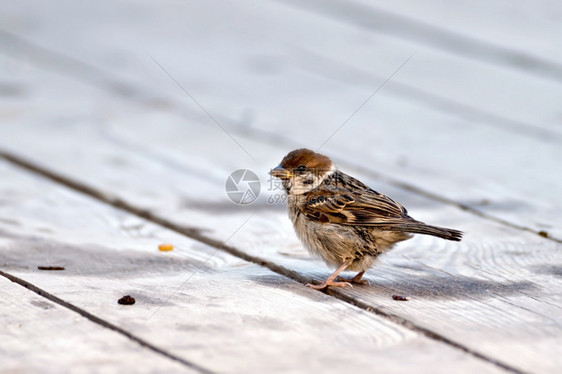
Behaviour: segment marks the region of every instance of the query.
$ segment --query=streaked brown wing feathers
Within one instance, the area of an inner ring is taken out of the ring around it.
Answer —
[[[304,214],[311,218],[315,218],[324,223],[334,223],[346,225],[377,226],[382,226],[402,223],[411,220],[406,211],[402,206],[385,195],[376,192],[372,190],[365,190],[360,193],[355,193],[348,190],[336,191],[332,191],[328,192],[324,191],[319,191],[310,195],[307,200],[302,209]]]

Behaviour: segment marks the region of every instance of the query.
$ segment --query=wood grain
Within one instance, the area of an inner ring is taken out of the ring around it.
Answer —
[[[558,222],[560,203],[556,190],[559,166],[549,161],[560,158],[559,104],[562,92],[559,84],[514,73],[509,66],[487,67],[466,58],[453,57],[415,43],[402,43],[378,34],[280,4],[266,3],[251,9],[231,7],[228,19],[197,6],[183,13],[164,6],[156,10],[147,5],[134,9],[144,16],[156,12],[163,17],[176,20],[163,29],[157,27],[160,18],[153,19],[154,27],[145,27],[145,18],[129,18],[130,27],[144,43],[133,42],[127,37],[106,37],[107,33],[120,36],[121,19],[132,10],[123,3],[111,16],[99,8],[78,10],[70,23],[96,13],[104,27],[103,31],[80,27],[78,33],[65,33],[73,25],[41,23],[42,33],[34,33],[23,26],[12,30],[42,46],[73,57],[57,59],[45,49],[35,50],[19,40],[4,39],[5,50],[23,62],[12,68],[25,79],[32,61],[102,88],[114,98],[100,100],[93,110],[100,119],[118,97],[141,105],[168,109],[217,129],[217,137],[232,141],[149,56],[154,58],[210,112],[245,149],[245,137],[261,142],[268,133],[269,144],[283,145],[286,151],[300,145],[318,148],[414,50],[416,55],[369,104],[322,149],[348,168],[358,164],[369,171],[426,192],[433,192],[450,201],[476,211],[562,240]],[[248,18],[264,20],[252,26],[253,34],[263,37],[245,39]],[[317,43],[311,28],[329,36],[324,43]],[[194,27],[188,33],[182,28],[200,24],[207,16],[212,22],[204,28]],[[296,26],[293,32],[286,33],[286,19]],[[17,18],[22,10],[15,6],[10,12]],[[56,7],[48,7],[43,12],[57,12]],[[225,21],[230,31],[226,36],[223,30]],[[254,149],[254,158],[263,156]],[[7,69],[11,81],[15,75]],[[223,40],[217,44],[207,40]],[[83,48],[95,44],[99,48]],[[128,116],[134,122],[134,113]]]
[[[254,5],[251,9],[237,2],[214,1],[209,5],[187,3],[178,8],[167,2],[158,8],[152,3],[121,4],[112,8],[112,14],[107,14],[107,3],[102,2],[75,9],[70,1],[58,1],[57,6],[47,7],[38,2],[32,10],[22,8],[18,3],[6,5],[4,15],[9,32],[24,39],[12,40],[2,33],[3,50],[26,61],[23,65],[40,64],[58,70],[66,76],[89,80],[130,98],[152,97],[163,92],[177,94],[172,81],[168,81],[147,53],[158,60],[213,113],[258,123],[271,105],[275,109],[277,97],[285,97],[293,112],[300,112],[300,120],[313,119],[319,115],[315,100],[321,108],[339,103],[362,87],[371,92],[407,57],[416,51],[416,57],[386,86],[384,93],[395,82],[443,99],[486,110],[509,119],[559,132],[559,84],[514,72],[509,63],[487,66],[473,59],[454,56],[446,50],[440,52],[414,41],[397,42],[396,38],[336,19],[313,14],[279,2],[267,2]],[[513,35],[526,28],[516,29],[500,22],[515,23],[534,22],[531,17],[521,20],[503,12],[496,15],[496,31]],[[543,33],[540,38],[532,39],[535,46],[545,43],[556,44],[558,33]],[[9,19],[21,19],[31,12],[37,12],[35,30],[24,23],[16,24]],[[466,4],[444,5],[427,8],[435,14],[443,14],[453,7],[466,8]],[[71,8],[74,16],[52,23],[60,8]],[[93,79],[91,70],[96,67],[107,74],[101,81]],[[212,6],[228,6],[228,17],[211,11]],[[30,52],[22,42],[27,39],[42,50]],[[83,21],[93,17],[104,23],[102,30],[94,23],[85,25]],[[329,80],[344,81],[344,91],[331,85]],[[56,61],[49,51],[57,52],[69,59]],[[316,31],[331,37],[318,44]],[[113,80],[120,77],[128,82],[135,82],[135,88]],[[128,17],[126,28],[122,19],[134,11],[139,17]],[[473,6],[472,14],[479,14],[483,6]],[[357,107],[366,95],[357,92]],[[470,119],[470,113],[459,111],[458,116]],[[487,126],[489,121],[475,121],[478,126]],[[294,27],[287,31],[286,20],[290,20]],[[261,19],[249,25],[247,18]],[[301,96],[301,90],[309,92],[311,97]],[[337,117],[336,106],[329,111]],[[66,33],[67,28],[74,28],[75,33]],[[318,74],[324,79],[313,79]],[[514,42],[523,38],[513,37]]]
[[[137,8],[138,18],[127,16],[130,34],[123,34],[123,16],[132,9],[121,3],[109,14],[100,9],[72,9],[75,16],[56,24],[38,15],[37,33],[23,24],[10,30],[38,44],[30,46],[15,38],[1,45],[16,63],[5,60],[4,78],[13,88],[1,113],[0,146],[43,167],[91,187],[102,200],[119,205],[121,201],[184,230],[218,241],[226,240],[242,254],[301,281],[322,279],[330,272],[320,262],[310,259],[296,240],[281,204],[268,205],[266,193],[250,206],[234,206],[224,194],[224,183],[230,171],[251,167],[268,187],[266,173],[288,150],[299,145],[320,146],[413,50],[418,51],[413,59],[382,92],[366,106],[323,148],[342,168],[404,204],[416,219],[466,230],[466,240],[457,246],[421,237],[405,243],[387,256],[368,274],[372,287],[339,292],[336,296],[388,314],[388,318],[425,329],[521,370],[548,372],[560,367],[560,244],[535,235],[541,230],[560,242],[559,157],[560,84],[518,74],[507,64],[489,67],[462,57],[453,57],[411,41],[404,43],[349,25],[284,6],[265,3],[250,9],[232,6],[220,14],[207,7],[173,9],[146,5]],[[106,26],[103,30],[75,27],[93,14]],[[70,80],[60,79],[34,67],[30,61],[65,74]],[[166,73],[170,73],[219,123],[214,122]],[[407,303],[390,300],[393,292],[412,297]],[[57,13],[57,7],[39,8],[35,12]],[[165,72],[147,55],[147,51],[165,68]],[[6,14],[23,14],[16,6]],[[295,28],[286,32],[287,19]],[[75,56],[78,60],[64,58],[59,54]],[[487,219],[462,210],[468,208]]]
[[[291,372],[317,370],[336,373],[345,370],[370,373],[374,364],[383,371],[411,372],[421,367],[444,373],[462,361],[461,373],[479,369],[488,372],[503,372],[499,368],[377,316],[325,295],[303,287],[294,281],[201,244],[134,216],[99,203],[74,192],[23,172],[0,162],[2,196],[12,196],[0,206],[0,249],[1,269],[49,291],[56,296],[170,353],[208,370],[228,373],[251,372]],[[64,264],[65,271],[47,273],[37,270],[36,264]],[[126,293],[136,298],[136,304],[129,306],[118,305],[117,300]],[[159,252],[157,246],[163,241],[175,244],[173,252]],[[19,353],[19,359],[40,354],[32,349]],[[68,329],[77,342],[84,338],[79,330]],[[23,319],[35,325],[40,322],[27,314]],[[87,361],[89,355],[77,353],[74,359]],[[121,368],[120,363],[108,362],[107,366],[114,370]],[[18,336],[32,339],[30,330]],[[440,357],[440,367],[434,367],[434,357]],[[15,299],[22,288],[17,287],[11,296]],[[48,327],[57,322],[47,320]],[[58,305],[53,309],[66,311]],[[24,307],[18,303],[11,308]],[[54,371],[63,366],[54,365]]]
[[[464,230],[469,234],[461,245],[451,246],[433,239],[418,238],[405,244],[387,255],[367,276],[374,287],[344,293],[339,296],[385,313],[401,323],[414,325],[440,335],[466,348],[522,370],[550,371],[559,364],[555,354],[560,326],[559,313],[560,304],[559,279],[552,270],[560,261],[558,244],[469,214],[371,179],[367,176],[358,175],[366,182],[403,203],[416,218],[436,224],[447,225]],[[214,137],[215,128],[198,127],[196,133],[169,115],[157,130],[148,125],[139,132],[141,121],[120,120],[120,134],[144,133],[147,148],[131,149],[99,129],[97,124],[72,125],[64,127],[64,137],[53,128],[42,128],[28,124],[10,132],[12,144],[24,144],[36,162],[99,189],[109,202],[120,199],[183,227],[199,228],[208,237],[224,240],[237,233],[227,242],[257,260],[294,272],[300,281],[320,280],[330,272],[321,262],[309,258],[295,238],[282,205],[268,205],[266,196],[249,206],[234,206],[224,194],[223,184],[229,172],[244,164],[245,154],[230,140],[219,141],[223,154],[203,152],[208,141],[204,137]],[[393,293],[404,293],[413,299],[405,306],[390,299]],[[254,170],[266,169],[265,165],[277,161],[270,155]],[[249,149],[256,150],[263,145],[247,142]],[[239,232],[235,232],[249,216],[251,221]],[[173,140],[182,139],[183,149]],[[546,361],[539,358],[544,354],[552,358]],[[529,346],[529,338],[538,343]]]
[[[459,33],[475,39],[518,50],[548,60],[562,60],[562,54],[557,47],[560,42],[560,24],[554,15],[561,13],[562,9],[559,2],[545,1],[536,1],[532,3],[522,2],[514,3],[507,0],[460,2],[445,2],[437,0],[426,1],[423,5],[418,2],[410,0],[401,0],[399,6],[392,7],[385,1],[361,1],[363,4],[386,10],[403,16],[414,21],[423,22],[427,24],[437,24],[445,31],[452,34]]]
[[[478,37],[451,27],[458,24],[451,19],[460,18],[447,13],[455,7],[426,3],[425,8],[437,8],[429,22],[425,20],[420,20],[420,13],[416,14],[414,10],[397,11],[388,5],[381,8],[367,1],[347,2],[336,0],[322,2],[317,0],[299,1],[284,0],[288,3],[310,11],[316,15],[320,14],[357,27],[364,28],[373,33],[387,34],[399,38],[436,48],[465,57],[496,65],[507,66],[525,73],[560,82],[562,81],[562,67],[559,54],[557,60],[543,50],[540,54],[525,52],[511,34],[508,42],[495,43],[489,38]],[[504,12],[494,18],[508,20],[508,25],[501,25],[499,21],[493,24],[494,29],[506,32],[519,26],[530,18],[529,12],[523,15],[524,21],[519,23],[515,13],[510,9],[510,13]],[[467,12],[461,18],[479,17],[478,13],[482,11],[477,4],[467,3],[457,7]],[[527,7],[547,13],[550,11],[557,12],[559,7],[544,2]],[[535,38],[541,41],[550,41],[551,46],[559,39],[555,37],[546,37],[535,32]],[[446,13],[450,21],[446,23],[448,27],[444,27],[437,15],[444,17]],[[547,17],[543,16],[542,31],[550,26]],[[500,7],[503,1],[494,1],[487,8]],[[409,16],[402,16],[408,12]]]
[[[0,346],[1,355],[0,368],[1,373],[57,373],[66,372],[149,373],[164,371],[172,373],[190,373],[195,372],[180,364],[148,350],[117,333],[95,324],[85,318],[30,291],[0,276],[0,286],[2,293],[0,300],[0,315],[2,319]]]

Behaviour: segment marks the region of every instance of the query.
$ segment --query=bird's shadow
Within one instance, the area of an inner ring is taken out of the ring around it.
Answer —
[[[355,285],[351,288],[344,289],[354,293],[363,293],[367,296],[372,295],[384,296],[393,295],[400,295],[405,297],[431,299],[437,300],[475,298],[493,298],[499,296],[507,296],[526,291],[532,291],[537,289],[536,285],[530,281],[510,282],[500,282],[485,280],[459,275],[445,276],[438,273],[427,273],[418,275],[408,274],[403,274],[399,276],[390,276],[386,273],[384,277],[371,276],[367,277],[368,285]],[[258,283],[271,286],[279,286],[280,280],[278,276],[270,275],[252,277]],[[316,272],[310,276],[310,281],[320,282],[329,275]]]
[[[399,277],[401,279],[385,280],[370,280],[369,288],[369,292],[391,292],[405,296],[410,297],[433,299],[452,299],[475,298],[489,298],[512,295],[520,292],[534,290],[537,288],[535,284],[529,281],[507,282],[506,283],[480,279],[459,275],[449,276],[445,276],[437,274],[427,274],[419,276],[409,275]]]

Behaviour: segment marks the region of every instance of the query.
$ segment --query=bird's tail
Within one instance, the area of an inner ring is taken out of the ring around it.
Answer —
[[[394,231],[399,231],[411,233],[431,235],[449,240],[456,241],[461,241],[463,232],[453,229],[445,228],[434,226],[428,225],[424,223],[420,222],[414,222],[410,223],[406,223],[394,225],[388,229]]]

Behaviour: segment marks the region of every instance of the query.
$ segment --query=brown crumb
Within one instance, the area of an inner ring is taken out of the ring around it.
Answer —
[[[173,245],[168,243],[163,243],[165,244],[160,244],[158,247],[159,250],[162,251],[166,252],[167,251],[171,251],[175,248],[174,247]]]
[[[40,270],[54,271],[58,271],[65,270],[65,267],[59,266],[37,266],[37,269]]]
[[[547,232],[543,230],[544,231],[540,231],[539,230],[538,235],[542,236],[540,237],[548,238],[548,232]]]
[[[393,300],[402,301],[408,301],[409,299],[409,297],[397,295],[392,295]]]
[[[135,304],[135,299],[129,295],[125,295],[127,296],[124,296],[118,300],[118,303],[122,305],[131,305]]]

